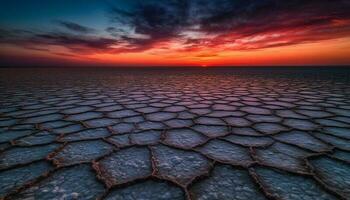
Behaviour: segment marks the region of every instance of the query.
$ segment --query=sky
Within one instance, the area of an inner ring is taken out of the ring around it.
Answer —
[[[184,0],[22,0],[0,0],[0,66],[127,66],[274,66],[329,65],[350,65],[350,0]]]

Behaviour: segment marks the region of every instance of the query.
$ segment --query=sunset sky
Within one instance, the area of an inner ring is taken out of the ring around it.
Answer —
[[[350,0],[345,0],[0,0],[0,66],[261,66],[326,65],[350,65]]]

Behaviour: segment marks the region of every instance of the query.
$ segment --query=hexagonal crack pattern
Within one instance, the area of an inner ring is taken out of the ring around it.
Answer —
[[[130,199],[161,200],[165,199],[212,200],[238,200],[263,199],[288,200],[311,199],[318,200],[349,199],[350,193],[350,71],[323,70],[270,70],[266,71],[222,69],[199,70],[96,70],[50,69],[20,70],[0,69],[0,199]]]

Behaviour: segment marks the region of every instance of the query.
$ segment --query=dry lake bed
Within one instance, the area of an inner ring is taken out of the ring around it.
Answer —
[[[278,69],[112,69],[103,68],[79,69],[22,69],[0,69],[0,199],[50,199],[166,200],[256,200],[265,199],[298,200],[319,200],[350,199],[350,70],[318,68]]]

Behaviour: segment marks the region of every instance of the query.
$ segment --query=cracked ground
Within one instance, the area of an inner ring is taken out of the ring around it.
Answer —
[[[196,69],[150,70],[132,69],[128,70],[96,69],[0,69],[0,199],[46,199],[169,200],[250,200],[254,199],[317,200],[350,199],[350,74],[348,70],[301,69],[297,70],[271,70]]]

